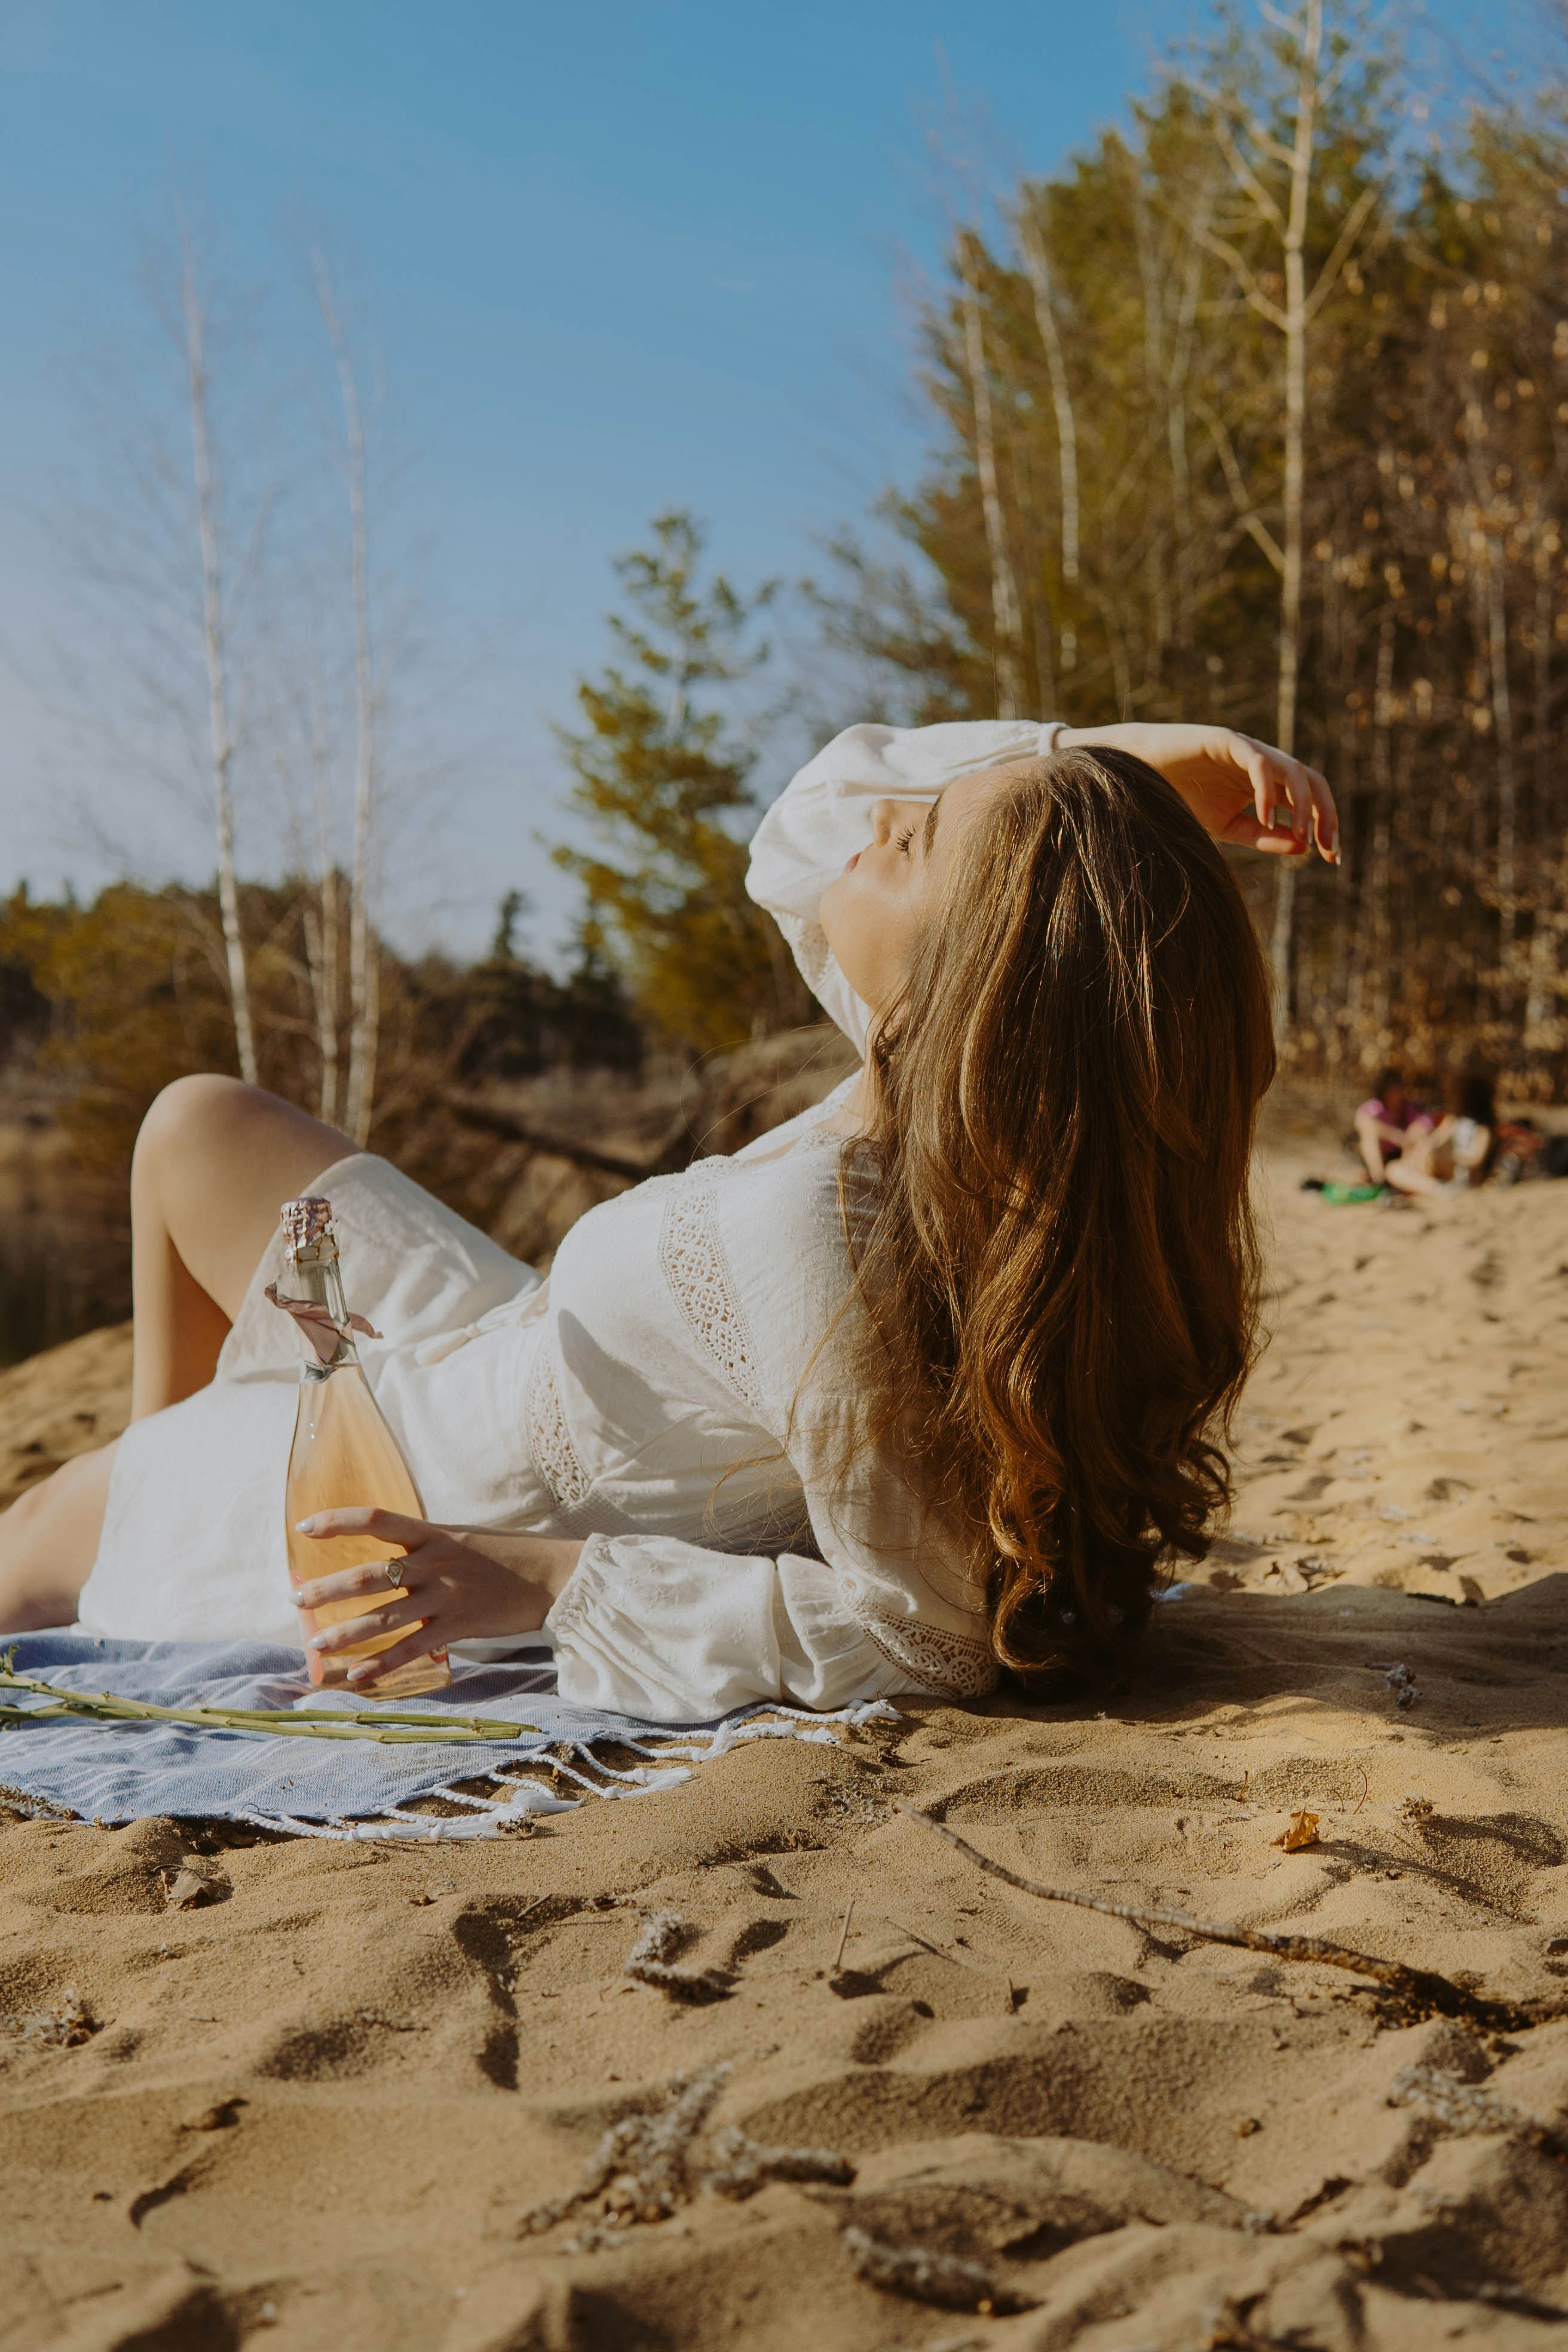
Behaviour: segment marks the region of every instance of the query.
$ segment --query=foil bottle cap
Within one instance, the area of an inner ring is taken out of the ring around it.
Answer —
[[[331,1202],[324,1197],[305,1195],[282,1202],[280,1215],[286,1257],[289,1263],[297,1263],[304,1251],[316,1252],[323,1241],[332,1243]],[[330,1254],[336,1255],[335,1243]]]

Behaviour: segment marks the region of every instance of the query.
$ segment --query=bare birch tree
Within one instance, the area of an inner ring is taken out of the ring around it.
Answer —
[[[1076,588],[1079,572],[1080,508],[1077,427],[1061,337],[1056,315],[1053,287],[1043,228],[1037,218],[1026,215],[1019,220],[1019,246],[1031,289],[1037,327],[1047,362],[1057,433],[1059,474],[1061,576],[1066,588]],[[1069,616],[1064,616],[1058,635],[1060,667],[1065,671],[1076,667],[1077,637]]]
[[[141,300],[113,348],[80,356],[74,373],[78,415],[70,471],[47,509],[49,541],[64,561],[83,628],[52,650],[37,687],[73,772],[98,783],[67,799],[73,841],[89,841],[100,860],[128,874],[145,873],[152,845],[162,837],[178,871],[211,870],[202,842],[216,852],[216,909],[194,890],[184,899],[186,918],[226,996],[237,1068],[248,1082],[258,1077],[258,1025],[237,866],[237,842],[254,766],[256,618],[274,503],[266,396],[258,372],[235,365],[234,346],[249,325],[255,298],[234,299],[189,208],[175,205],[168,236],[149,240],[134,281]],[[165,834],[130,784],[167,795],[177,821]]]
[[[312,851],[317,876],[316,904],[305,903],[303,920],[308,969],[320,1056],[318,1115],[325,1124],[337,1125],[340,1114],[341,925],[340,877],[331,749],[321,675],[312,667],[309,696],[310,764],[314,790]]]
[[[374,1101],[380,1003],[379,948],[372,906],[377,851],[376,691],[372,653],[365,440],[363,412],[353,352],[339,311],[327,260],[319,247],[311,257],[318,299],[336,363],[343,418],[344,472],[349,518],[350,587],[353,640],[355,741],[353,844],[350,875],[350,1055],[343,1117],[347,1130],[361,1146],[368,1139]],[[323,879],[322,937],[327,929],[327,884]],[[336,866],[331,869],[335,919]]]
[[[980,484],[992,589],[997,717],[1005,720],[1020,717],[1024,705],[1021,660],[1022,616],[1017,584],[1007,541],[1006,524],[998,479],[989,371],[979,295],[971,275],[963,282],[965,350],[973,414],[976,465]]]
[[[1280,603],[1275,729],[1281,749],[1295,750],[1300,659],[1306,465],[1306,419],[1310,330],[1342,275],[1383,193],[1376,184],[1363,188],[1345,213],[1327,258],[1308,284],[1307,248],[1324,110],[1357,56],[1348,44],[1326,65],[1323,0],[1307,0],[1291,14],[1262,1],[1262,14],[1279,37],[1279,53],[1288,84],[1281,96],[1292,135],[1288,142],[1275,135],[1263,107],[1234,84],[1211,94],[1211,125],[1241,210],[1230,236],[1201,217],[1192,231],[1200,243],[1225,263],[1247,306],[1279,334],[1282,343],[1282,529],[1279,543]],[[1280,864],[1269,955],[1276,985],[1275,1022],[1281,1041],[1289,1033],[1296,874],[1291,866]],[[1270,265],[1258,266],[1247,249],[1261,241],[1270,252]],[[1268,279],[1282,280],[1282,301],[1269,290]]]
[[[179,223],[180,304],[188,396],[196,530],[201,563],[203,640],[205,667],[219,907],[240,1076],[256,1085],[258,1076],[234,852],[233,765],[236,745],[228,659],[221,481],[212,432],[205,304],[191,224],[182,212]]]

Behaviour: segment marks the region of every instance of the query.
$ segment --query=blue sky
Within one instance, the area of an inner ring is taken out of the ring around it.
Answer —
[[[0,379],[0,631],[12,662],[0,675],[0,880],[92,887],[105,867],[77,815],[76,790],[106,805],[130,787],[65,740],[59,719],[35,690],[54,640],[94,657],[54,534],[37,515],[83,471],[82,426],[68,390],[73,350],[132,348],[139,331],[132,265],[139,236],[166,225],[176,190],[194,195],[227,254],[231,280],[280,284],[258,367],[286,373],[314,331],[294,281],[302,235],[327,235],[342,262],[400,444],[412,453],[402,530],[425,544],[425,595],[449,689],[429,721],[449,773],[439,855],[429,843],[390,880],[402,926],[471,946],[505,887],[530,889],[547,939],[566,910],[532,837],[554,830],[562,778],[548,724],[571,715],[574,679],[602,656],[612,554],[637,541],[655,509],[679,502],[707,519],[715,556],[740,582],[812,568],[817,534],[852,519],[917,457],[921,423],[909,397],[908,287],[939,255],[944,212],[926,141],[949,100],[990,121],[984,149],[998,188],[1021,166],[1047,170],[1114,116],[1190,15],[1180,0],[4,0],[0,16],[0,275],[6,362]],[[151,802],[132,812],[149,866],[203,866],[195,827]],[[277,846],[255,817],[241,856],[260,869]]]

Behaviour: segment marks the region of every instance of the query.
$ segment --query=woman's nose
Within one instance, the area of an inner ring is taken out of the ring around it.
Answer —
[[[889,838],[896,821],[897,804],[889,799],[879,799],[872,804],[871,814],[873,841],[879,846]]]

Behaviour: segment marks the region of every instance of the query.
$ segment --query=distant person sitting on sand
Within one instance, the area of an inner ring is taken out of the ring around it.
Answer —
[[[1397,1191],[1415,1194],[1435,1194],[1445,1191],[1467,1189],[1484,1181],[1489,1171],[1497,1143],[1498,1120],[1492,1080],[1482,1073],[1467,1073],[1450,1078],[1445,1087],[1447,1114],[1433,1129],[1412,1139],[1399,1158],[1388,1163],[1385,1181]]]
[[[1417,1139],[1433,1131],[1437,1121],[1408,1091],[1403,1073],[1396,1067],[1387,1067],[1378,1074],[1373,1095],[1359,1106],[1354,1119],[1356,1140],[1366,1170],[1373,1184],[1386,1181],[1388,1163],[1408,1151]]]

